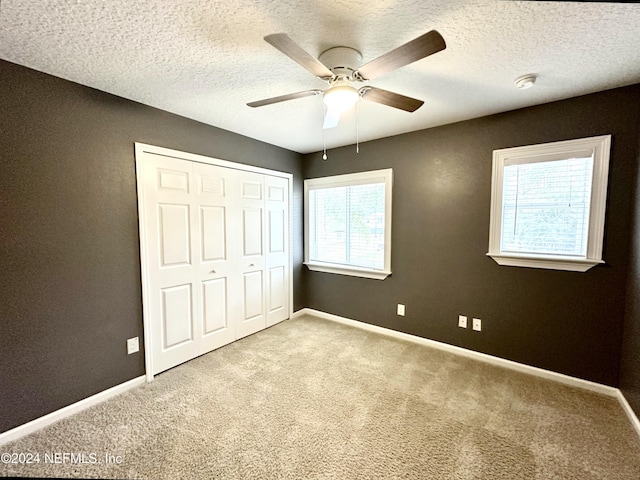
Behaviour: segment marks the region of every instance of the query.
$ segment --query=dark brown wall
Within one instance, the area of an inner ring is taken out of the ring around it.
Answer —
[[[124,339],[143,335],[134,158],[133,145],[136,141],[294,173],[294,308],[310,307],[610,385],[618,385],[628,259],[631,255],[621,387],[635,410],[640,411],[640,213],[632,211],[637,169],[640,128],[640,86],[629,87],[363,144],[357,156],[352,147],[329,151],[329,160],[323,162],[318,154],[303,156],[12,64],[0,62],[0,433],[144,373],[142,354],[126,356]],[[605,246],[606,265],[581,273],[502,267],[487,258],[491,155],[493,149],[605,134],[613,134]],[[393,275],[382,282],[302,270],[302,178],[394,167]],[[483,318],[483,333],[456,327],[458,313]],[[407,304],[407,316],[395,316],[396,303]]]
[[[620,383],[620,389],[638,417],[640,418],[640,182],[640,176],[636,179],[635,202],[635,210],[632,220],[633,232],[627,288],[627,297],[625,315],[622,356]],[[639,131],[638,161],[640,164],[640,129]]]
[[[320,153],[305,156],[305,178],[393,167],[394,172],[392,254],[392,276],[382,281],[305,271],[306,305],[312,308],[609,385],[618,385],[628,257],[631,234],[632,197],[636,172],[640,106],[640,87],[638,85],[365,143],[357,155],[353,146],[328,151],[328,161],[322,161]],[[487,256],[490,206],[492,150],[502,148],[592,136],[613,134],[604,254],[606,264],[582,273],[499,266]],[[482,333],[457,327],[458,314],[483,319]],[[395,316],[396,303],[406,304],[406,317]]]
[[[0,61],[0,395],[0,433],[111,387],[144,374],[143,353],[126,356],[125,340],[136,335],[143,339],[134,143],[142,142],[293,173],[295,181],[294,206],[294,285],[300,285],[300,264],[302,256],[302,210],[300,158],[298,154],[9,63]],[[301,308],[299,290],[295,290],[295,309]]]

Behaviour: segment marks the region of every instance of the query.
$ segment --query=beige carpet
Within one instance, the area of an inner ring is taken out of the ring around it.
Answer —
[[[157,376],[155,381],[130,391],[18,441],[0,447],[0,452],[28,452],[40,454],[39,465],[0,465],[0,475],[86,478],[219,479],[509,479],[639,480],[640,476],[640,442],[617,400],[428,348],[318,319],[305,317],[285,322]],[[44,454],[85,453],[85,464],[58,457],[64,464],[45,463]],[[105,455],[110,455],[121,463],[105,464]]]

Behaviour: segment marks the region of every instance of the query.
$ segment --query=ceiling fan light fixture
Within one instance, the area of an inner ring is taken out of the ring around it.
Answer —
[[[365,82],[422,59],[446,48],[446,43],[438,32],[432,30],[362,65],[362,54],[351,47],[339,46],[326,50],[317,58],[308,53],[285,33],[278,33],[265,36],[264,40],[317,77],[329,84],[329,88],[323,91],[318,89],[308,90],[247,103],[248,107],[258,107],[315,95],[323,94],[323,101],[326,106],[324,115],[323,130],[338,126],[341,114],[352,108],[361,97],[366,100],[409,112],[417,110],[425,102],[376,87],[364,86],[358,90],[351,85],[352,82]]]
[[[359,98],[358,90],[351,86],[345,85],[331,87],[323,93],[323,100],[329,110],[341,112],[345,112],[351,108],[352,108]]]

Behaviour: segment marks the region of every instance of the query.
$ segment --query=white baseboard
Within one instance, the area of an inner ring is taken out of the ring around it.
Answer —
[[[636,415],[634,411],[631,407],[621,390],[617,389],[617,394],[616,396],[622,407],[636,431],[639,437],[640,435],[640,419]]]
[[[377,326],[312,309],[305,308],[294,313],[292,319],[306,315],[332,321],[399,339],[427,346],[480,361],[517,371],[537,376],[571,386],[584,389],[617,398],[640,437],[640,421],[628,403],[621,391],[617,388],[577,378],[505,359],[432,340]]]
[[[38,418],[32,421],[0,434],[0,445],[16,440],[26,435],[30,434],[62,419],[68,417],[97,404],[101,403],[130,389],[145,383],[145,376],[141,376],[115,386],[92,396]]]
[[[305,308],[294,313],[290,318],[293,319],[307,315],[328,320],[403,340],[409,341],[488,363],[537,376],[572,386],[585,389],[617,398],[639,436],[640,436],[640,421],[622,393],[619,389],[531,366],[432,340],[346,318],[312,309]],[[0,434],[0,445],[6,444],[43,428],[62,419],[70,416],[145,383],[145,376],[140,376],[56,411]]]

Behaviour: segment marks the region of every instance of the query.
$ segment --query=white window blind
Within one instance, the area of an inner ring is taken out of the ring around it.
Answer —
[[[369,184],[310,190],[309,195],[309,212],[310,260],[319,262],[332,263],[375,269],[384,269],[384,241],[385,187],[384,183]]]
[[[504,167],[503,188],[502,227],[501,252],[508,252],[574,256],[584,258],[587,252],[588,233],[593,164],[593,156],[586,158],[578,158],[523,164],[508,165]]]
[[[491,207],[488,255],[492,257],[499,265],[585,272],[594,266],[605,262],[602,258],[611,135],[594,137],[494,150],[493,159]]]
[[[310,270],[380,279],[384,279],[390,274],[392,169],[388,169],[305,180],[305,263]]]

